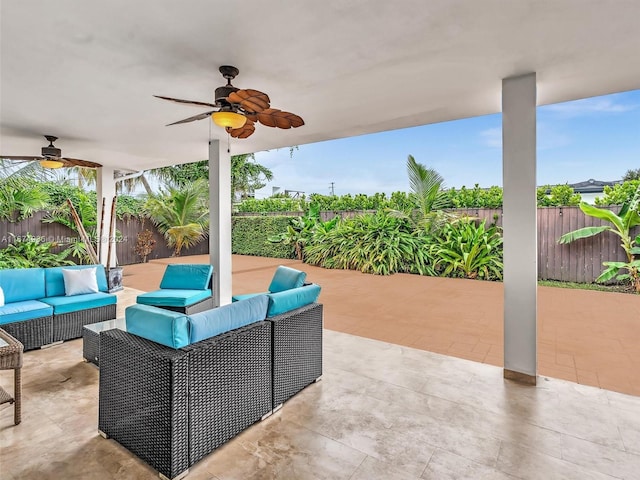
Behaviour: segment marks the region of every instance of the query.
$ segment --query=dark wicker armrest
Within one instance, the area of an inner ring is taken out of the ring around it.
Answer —
[[[323,308],[321,304],[314,303],[304,307],[268,319],[273,325],[273,361],[274,411],[283,403],[322,375],[322,346]]]
[[[187,352],[170,348],[114,328],[100,333],[99,421],[97,426],[101,432],[112,438],[167,477],[172,479],[189,468],[188,415],[188,381],[189,365]]]

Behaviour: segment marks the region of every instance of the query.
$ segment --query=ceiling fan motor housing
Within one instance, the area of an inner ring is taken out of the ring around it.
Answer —
[[[41,152],[43,157],[50,158],[60,158],[61,156],[61,149],[58,148],[53,146],[45,146],[47,147],[42,147],[42,148]]]
[[[216,88],[215,93],[215,100],[216,104],[220,104],[222,105],[229,104],[227,97],[232,93],[240,89],[230,85],[227,85]]]

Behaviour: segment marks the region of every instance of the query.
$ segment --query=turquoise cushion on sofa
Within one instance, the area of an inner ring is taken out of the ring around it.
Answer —
[[[126,308],[125,313],[126,330],[130,333],[176,349],[181,348],[189,344],[189,317],[184,314],[146,305],[133,305]]]
[[[265,319],[267,310],[268,300],[267,295],[259,295],[251,298],[202,312],[190,315],[190,342],[194,343]]]
[[[163,306],[180,307],[189,306],[194,304],[211,296],[211,290],[193,290],[171,289],[164,289],[142,294],[137,297],[137,303],[148,305]]]
[[[5,303],[9,303],[30,300],[35,300],[45,296],[45,268],[28,268],[26,269],[4,269],[0,270],[0,286],[3,290],[5,299]]]
[[[102,292],[97,293],[83,294],[71,296],[48,297],[39,299],[42,302],[51,305],[55,314],[63,314],[68,313],[115,304],[117,303],[117,299],[116,295]]]
[[[56,297],[65,295],[65,286],[62,271],[64,269],[83,269],[96,267],[96,273],[98,289],[102,292],[108,292],[108,287],[106,277],[105,269],[103,265],[99,264],[100,265],[79,265],[60,267],[53,267],[44,269],[46,289],[46,294],[40,296],[43,297]]]
[[[36,300],[27,300],[23,301],[15,302],[0,307],[0,325],[43,317],[50,316],[53,314],[53,308],[49,305]]]
[[[213,268],[211,265],[197,264],[172,264],[167,266],[160,285],[160,289],[174,289],[197,290],[204,290],[209,288],[209,284],[213,273]]]
[[[268,289],[270,293],[275,293],[303,286],[306,277],[306,273],[298,270],[283,266],[278,266]]]
[[[245,300],[259,295],[265,295],[269,293],[270,292],[259,292],[261,293],[256,293],[244,294],[234,295],[232,298],[232,302],[236,302],[241,300]]]
[[[268,294],[269,300],[269,305],[267,317],[275,316],[291,310],[293,310],[317,301],[319,295],[321,290],[320,286],[315,284],[311,284],[303,287],[296,288],[281,292]]]

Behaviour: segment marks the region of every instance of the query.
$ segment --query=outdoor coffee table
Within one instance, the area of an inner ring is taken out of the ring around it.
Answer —
[[[0,385],[0,404],[8,403],[14,403],[14,424],[18,425],[21,421],[21,370],[23,358],[23,344],[16,339],[0,328],[0,370],[14,369],[14,397],[10,396]]]
[[[110,320],[92,324],[85,325],[83,328],[83,356],[85,360],[99,366],[100,334],[100,332],[115,329],[126,331],[126,324],[124,318],[117,318],[119,319]]]

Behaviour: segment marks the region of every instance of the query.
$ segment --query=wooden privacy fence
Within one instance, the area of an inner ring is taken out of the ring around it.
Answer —
[[[538,232],[538,277],[541,279],[592,283],[603,270],[602,262],[607,261],[627,261],[619,237],[608,232],[602,233],[595,237],[584,239],[562,246],[556,242],[564,233],[587,226],[599,226],[607,223],[594,218],[585,216],[578,207],[542,207],[537,210]],[[118,220],[116,226],[122,237],[115,247],[119,265],[138,263],[142,260],[135,252],[137,234],[146,229],[151,231],[156,242],[155,248],[147,259],[168,258],[174,253],[166,244],[165,239],[149,221],[143,222],[138,218],[132,217],[125,220]],[[28,233],[44,240],[65,243],[77,241],[77,234],[68,228],[56,223],[49,224],[41,222],[45,212],[37,212],[34,216],[17,223],[0,222],[0,248],[5,248],[12,239],[10,232],[17,237],[24,237]],[[459,212],[502,226],[502,209],[458,209]],[[183,249],[182,255],[208,254],[208,240],[204,241],[190,249]],[[363,211],[333,212],[334,211],[321,212],[321,218],[325,221],[337,215],[346,218],[367,212]],[[276,216],[280,215],[293,216],[302,215],[302,212],[277,212],[259,215]],[[635,228],[634,235],[640,234],[640,228]],[[612,207],[613,212],[618,212],[620,207]],[[251,216],[243,213],[238,216]]]

